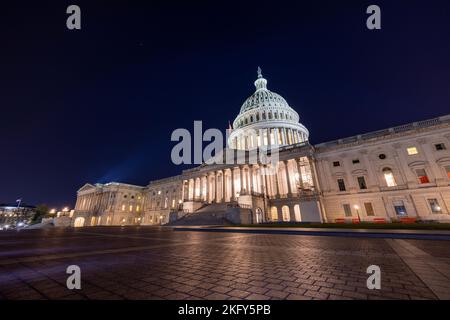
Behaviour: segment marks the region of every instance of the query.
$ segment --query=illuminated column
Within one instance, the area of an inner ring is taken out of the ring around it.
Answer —
[[[302,176],[301,167],[301,162],[300,158],[296,158],[298,159],[295,159],[297,164],[297,168],[299,177],[300,191],[302,191],[304,189]]]
[[[244,183],[243,178],[243,166],[239,166],[240,176],[240,196],[243,192],[244,186],[243,181]]]
[[[266,197],[270,196],[269,195],[268,186],[267,169],[267,166],[265,165],[263,165],[262,170],[262,174],[264,177],[263,182],[264,180],[264,188],[263,193],[264,192]]]
[[[289,144],[287,143],[286,134],[286,128],[282,128],[282,140],[284,145],[285,145]]]
[[[318,183],[317,179],[317,175],[316,171],[315,162],[313,157],[308,157],[310,168],[312,178],[313,186],[312,185],[313,190],[318,191],[320,192]]]
[[[185,198],[186,200],[186,180],[183,180],[183,184],[181,186],[181,200],[183,203]]]
[[[254,190],[253,189],[253,165],[249,165],[249,190],[251,194]]]
[[[189,201],[192,201],[192,197],[191,195],[193,194],[191,184],[191,180],[193,179],[188,179],[187,181],[188,197],[187,197]]]
[[[276,188],[276,197],[279,197],[280,195],[279,183],[278,178],[278,170],[276,166],[274,169],[275,173],[273,174],[274,178],[273,177]]]
[[[215,170],[214,175],[215,191],[215,202],[218,203],[219,201],[219,194],[218,187],[219,183],[218,182],[218,174]]]
[[[222,202],[225,202],[226,188],[225,171],[226,170],[222,170]]]
[[[209,178],[207,173],[205,176],[205,202],[208,202],[209,204]]]
[[[289,173],[288,162],[289,161],[285,160],[283,162],[285,166],[285,171],[287,184],[288,190],[288,195],[292,195],[291,185],[290,180]]]
[[[235,183],[234,168],[229,169],[231,170],[231,190],[232,194],[230,200],[231,201],[235,201]]]

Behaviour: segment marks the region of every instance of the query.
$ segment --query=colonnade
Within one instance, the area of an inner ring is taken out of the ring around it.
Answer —
[[[282,145],[288,145],[295,144],[307,141],[308,139],[307,135],[303,132],[299,130],[290,128],[267,128],[263,129],[255,130],[255,134],[245,134],[238,136],[233,139],[233,146],[237,149],[246,150],[254,148],[263,146]]]
[[[288,197],[298,193],[302,190],[314,190],[316,184],[315,181],[314,171],[311,165],[311,160],[307,157],[302,157],[291,159],[278,162],[276,166],[264,165],[241,165],[230,168],[225,168],[208,172],[183,181],[183,201],[198,201],[212,203],[236,201],[240,195],[253,194],[265,195],[273,198]]]

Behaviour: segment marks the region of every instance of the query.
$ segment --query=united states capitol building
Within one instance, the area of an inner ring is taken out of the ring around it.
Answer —
[[[410,219],[421,221],[450,221],[450,115],[403,125],[314,145],[309,144],[309,131],[301,122],[300,116],[287,102],[284,98],[268,89],[266,80],[259,69],[255,83],[256,90],[242,105],[240,112],[234,121],[228,143],[228,149],[250,151],[261,146],[278,151],[279,161],[274,165],[258,163],[222,164],[203,164],[183,172],[179,175],[150,182],[146,187],[114,182],[103,184],[85,184],[78,192],[72,223],[75,227],[102,225],[193,225],[250,224],[274,222],[389,222]],[[273,174],[266,174],[270,168]]]

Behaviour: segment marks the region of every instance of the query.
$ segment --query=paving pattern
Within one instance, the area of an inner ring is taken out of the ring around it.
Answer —
[[[297,300],[324,299],[449,299],[450,287],[450,241],[381,239],[286,235],[172,231],[168,228],[150,227],[90,227],[92,228],[36,230],[0,233],[0,299],[252,299],[293,299]],[[69,290],[66,286],[66,268],[70,265],[78,265],[81,269],[81,290]],[[368,290],[366,283],[368,276],[366,269],[371,265],[378,265],[381,269],[381,290]]]

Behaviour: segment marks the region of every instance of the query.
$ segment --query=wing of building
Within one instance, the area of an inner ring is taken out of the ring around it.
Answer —
[[[277,221],[315,222],[372,221],[396,221],[406,218],[425,221],[450,221],[450,115],[332,141],[313,146],[308,142],[309,132],[300,122],[300,116],[281,96],[267,89],[267,81],[258,67],[258,77],[255,83],[256,90],[243,104],[239,114],[236,118],[228,142],[229,149],[242,150],[247,153],[260,146],[279,151],[279,163],[272,167],[258,163],[224,164],[201,165],[193,169],[183,171],[180,175],[151,182],[145,187],[113,182],[105,184],[86,184],[78,191],[73,226],[113,225],[146,225],[165,224],[184,225],[258,223]],[[266,174],[269,169],[273,169],[273,174]]]

